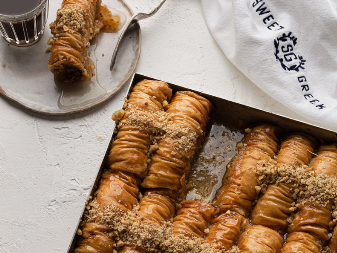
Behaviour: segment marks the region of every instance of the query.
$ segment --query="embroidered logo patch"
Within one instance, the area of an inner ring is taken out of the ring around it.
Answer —
[[[289,71],[296,71],[298,72],[300,68],[304,70],[304,65],[306,61],[307,60],[304,60],[302,56],[298,55],[294,52],[294,49],[297,43],[297,39],[294,35],[293,37],[291,32],[287,33],[289,34],[284,33],[276,39],[274,40],[275,52],[276,59],[280,62],[283,69]]]

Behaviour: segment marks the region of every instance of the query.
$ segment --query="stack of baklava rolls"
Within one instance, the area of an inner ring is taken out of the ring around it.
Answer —
[[[157,112],[164,110],[164,105],[170,101],[172,95],[172,91],[166,83],[157,81],[142,81],[135,86],[128,100],[125,110],[125,114],[119,125],[118,132],[115,139],[112,144],[108,159],[108,169],[102,176],[98,189],[95,194],[93,203],[97,205],[98,212],[102,213],[108,208],[116,209],[122,212],[126,212],[132,209],[138,203],[139,185],[147,170],[148,162],[148,152],[150,147],[152,134],[150,130],[143,126],[129,123],[132,116],[137,112],[136,116],[145,115],[146,117]],[[111,228],[98,218],[86,224],[82,231],[82,235],[74,252],[77,253],[111,253],[114,248],[114,238],[110,236]]]
[[[181,91],[176,93],[172,100],[167,111],[167,116],[170,122],[165,128],[165,134],[163,138],[159,140],[157,149],[152,158],[148,173],[141,185],[144,190],[144,196],[140,202],[140,208],[137,216],[141,218],[143,222],[158,225],[173,218],[175,213],[175,205],[184,193],[186,182],[186,176],[190,169],[193,160],[197,152],[201,148],[201,143],[204,137],[212,106],[208,100],[192,92],[186,91]],[[146,252],[146,249],[135,245],[128,245],[123,248],[121,252]],[[191,206],[188,210],[192,213]]]
[[[322,247],[326,245],[329,239],[329,224],[332,219],[331,215],[333,203],[331,201],[327,201],[311,198],[306,199],[305,197],[297,200],[298,209],[297,209],[292,222],[289,227],[286,242],[281,252],[283,253],[308,252],[317,253],[322,251]],[[336,179],[337,173],[337,147],[335,143],[331,145],[324,145],[319,148],[316,156],[312,161],[309,167],[309,171],[312,171],[315,176],[324,175],[324,176]],[[334,238],[330,241],[328,252],[336,252],[336,248]]]
[[[186,184],[186,176],[204,137],[212,105],[208,100],[192,92],[177,92],[170,104],[171,90],[166,83],[154,81],[142,81],[135,86],[128,100],[123,117],[119,124],[117,135],[112,144],[107,161],[109,169],[103,174],[97,191],[91,204],[99,214],[109,209],[125,213],[138,204],[138,197],[141,196],[137,216],[142,222],[156,229],[164,223],[172,220],[175,214],[175,206],[181,199],[185,192]],[[104,224],[104,220],[98,217],[86,223],[82,231],[82,236],[79,240],[75,253],[100,253],[111,252],[116,248],[111,226]],[[202,210],[207,215],[213,212],[213,208],[208,204],[193,202],[181,203],[182,207],[179,217],[190,216],[181,214],[184,213],[199,216],[194,210]],[[136,243],[127,242],[118,252],[147,252],[147,247]],[[201,231],[208,226],[207,221],[204,226],[196,225]],[[157,124],[158,118],[161,118],[161,124]],[[164,107],[169,109],[164,113],[159,113],[164,111]],[[138,191],[141,184],[142,194]],[[178,223],[183,223],[182,217]],[[207,204],[208,210],[203,209]],[[150,150],[154,151],[152,157]],[[158,135],[160,140],[156,142]],[[179,231],[183,231],[181,225]]]
[[[185,177],[186,177],[190,169],[191,163],[196,152],[200,148],[201,140],[204,135],[206,126],[211,108],[209,101],[191,92],[181,92],[176,95],[172,102],[173,107],[168,110],[169,111],[176,114],[174,121],[178,123],[174,130],[178,132],[170,135],[178,137],[183,133],[187,133],[187,138],[180,141],[179,147],[175,150],[182,153],[185,158],[185,165],[176,166],[180,171],[172,168],[170,172],[176,174],[176,178],[180,177],[180,181],[176,180],[176,186],[172,185],[171,184],[170,189],[175,192],[174,187],[180,187],[184,191],[180,194],[181,198],[185,197],[184,189],[186,185]],[[212,205],[201,201],[193,200],[187,201],[185,200],[179,203],[177,213],[173,221],[173,231],[172,235],[173,243],[168,251],[180,253],[185,252],[184,246],[184,242],[180,243],[180,247],[176,247],[175,243],[182,239],[203,238],[205,231],[208,227],[211,219],[214,213],[214,209]],[[188,120],[191,129],[183,129],[187,126],[184,123],[188,114],[190,118]],[[184,101],[189,101],[190,106],[186,106]],[[145,179],[144,185],[153,185],[146,181]],[[155,169],[149,174],[155,175]],[[162,160],[166,160],[163,156]]]
[[[274,157],[278,149],[278,140],[277,136],[281,130],[278,127],[267,124],[261,124],[252,129],[248,129],[238,153],[229,164],[223,180],[223,184],[216,194],[215,204],[219,211],[219,215],[212,220],[210,230],[206,240],[212,247],[223,250],[229,250],[237,241],[242,231],[246,229],[249,224],[248,217],[254,201],[256,197],[256,192],[257,180],[256,167],[259,162],[268,161]]]
[[[327,252],[337,252],[337,227],[333,234],[329,234],[336,222],[336,204],[328,192],[325,199],[318,199],[311,195],[296,194],[305,188],[315,187],[302,180],[296,185],[292,177],[304,174],[321,185],[320,178],[328,178],[337,179],[337,144],[321,145],[317,151],[317,155],[313,158],[317,142],[312,136],[302,133],[292,133],[285,135],[279,146],[280,127],[268,124],[258,124],[246,131],[244,138],[238,145],[238,153],[228,165],[222,184],[216,194],[213,205],[197,200],[185,200],[186,190],[186,178],[204,137],[212,105],[208,100],[192,92],[186,91],[177,92],[171,101],[172,91],[165,82],[143,80],[135,86],[122,112],[115,139],[112,143],[107,160],[108,168],[103,174],[89,211],[95,210],[95,214],[84,225],[75,253],[137,253],[160,252],[170,253],[197,252],[224,252],[236,245],[241,253],[256,252],[278,253],[303,252],[319,253],[326,246]],[[111,223],[103,218],[105,213],[124,214],[132,210],[137,205],[133,212],[139,231],[131,235],[131,239],[116,243],[116,235]],[[277,172],[269,185],[261,185],[259,171],[263,166]],[[326,191],[320,185],[317,191]],[[287,233],[285,243],[283,237]]]
[[[265,252],[276,253],[280,251],[284,242],[282,236],[285,232],[288,226],[288,219],[292,211],[292,204],[295,200],[293,193],[292,185],[285,183],[275,184],[269,185],[266,191],[259,199],[251,214],[251,222],[253,226],[243,233],[239,240],[238,245],[241,252]],[[299,133],[289,135],[283,140],[278,154],[276,166],[281,166],[286,165],[289,170],[295,170],[297,166],[306,165],[308,164],[312,157],[315,145],[315,140],[310,136]]]

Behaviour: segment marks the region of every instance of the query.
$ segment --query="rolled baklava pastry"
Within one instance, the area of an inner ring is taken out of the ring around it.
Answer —
[[[210,246],[205,244],[204,237],[207,233],[207,229],[213,216],[215,210],[213,206],[207,203],[201,201],[193,200],[186,201],[186,200],[179,203],[179,208],[173,222],[173,227],[172,231],[166,239],[161,246],[161,252],[170,253],[199,252],[209,252]],[[206,246],[208,248],[202,250],[202,245]]]
[[[97,10],[100,5],[100,0],[63,0],[62,7],[57,12],[57,20],[50,24],[51,31],[54,36],[52,49],[48,64],[48,67],[55,76],[62,81],[84,81],[91,78],[94,69],[94,65],[90,60],[88,54],[88,49],[90,44],[90,40],[94,37],[97,32],[95,29],[95,19]]]
[[[236,242],[240,235],[249,225],[247,218],[252,206],[252,203],[255,199],[257,182],[256,167],[259,162],[267,161],[274,157],[278,148],[278,140],[276,136],[280,131],[278,127],[266,124],[263,124],[248,130],[243,140],[243,143],[237,155],[231,161],[227,167],[222,186],[217,192],[215,198],[215,202],[221,215],[212,220],[210,230],[206,239],[214,248],[229,250]]]
[[[279,128],[275,126],[266,124],[261,125],[253,128],[250,132],[246,134],[243,140],[243,144],[237,155],[232,160],[227,167],[222,186],[216,194],[216,205],[219,209],[221,213],[228,211],[228,210],[236,212],[247,218],[251,210],[252,204],[256,197],[257,175],[255,170],[258,163],[264,161],[268,161],[275,156],[278,149],[278,140],[276,135],[279,130]]]
[[[250,225],[248,219],[241,215],[237,213],[232,212],[230,213],[224,213],[220,215],[213,220],[207,236],[206,241],[214,248],[224,250],[230,250],[232,246],[234,246],[242,232],[246,230]]]
[[[157,189],[162,188],[174,191],[178,191],[182,190],[185,182],[185,176],[188,172],[195,155],[199,149],[204,136],[206,127],[211,109],[211,103],[206,99],[192,92],[177,92],[172,100],[167,111],[167,116],[171,122],[167,128],[166,133],[163,139],[159,140],[158,144],[158,148],[154,154],[152,160],[147,177],[142,181],[142,187],[148,189]]]
[[[297,211],[294,217],[293,221],[289,227],[288,231],[290,234],[298,232],[305,233],[309,234],[314,237],[316,241],[319,239],[320,243],[315,245],[324,245],[329,239],[329,224],[332,219],[332,205],[331,201],[322,203],[320,199],[301,199],[299,202]],[[322,175],[329,177],[336,178],[337,170],[337,152],[336,145],[334,144],[332,145],[325,145],[320,147],[317,153],[317,156],[313,159],[309,169],[311,171],[317,176]],[[321,247],[315,247],[318,249]],[[290,250],[286,251],[290,253]],[[291,241],[290,239],[286,241]]]
[[[139,210],[136,215],[141,219],[142,224],[146,224],[148,225],[144,232],[140,233],[151,233],[159,229],[162,224],[171,220],[175,214],[174,197],[168,191],[162,190],[148,190],[141,199],[139,205]],[[124,246],[117,252],[121,253],[147,253],[148,250],[140,245],[132,244],[128,244]],[[139,235],[140,237],[143,235]],[[156,247],[159,245],[155,245]]]
[[[331,220],[331,206],[322,206],[319,202],[315,203],[307,202],[299,204],[298,211],[295,215],[293,220],[289,227],[289,233],[296,232],[306,232],[314,236],[323,242],[325,242],[329,239],[328,235],[329,231],[329,223]]]
[[[238,246],[241,253],[278,253],[281,249],[284,241],[282,236],[276,231],[266,227],[259,225],[254,225],[246,230],[241,236],[238,242]]]
[[[281,251],[281,253],[293,253],[297,252],[312,253],[320,253],[322,250],[322,245],[320,240],[314,236],[311,235],[305,232],[293,232],[287,236],[286,242]]]
[[[292,185],[287,183],[280,183],[278,184],[269,185],[266,191],[259,199],[251,214],[251,220],[252,224],[265,226],[273,229],[283,234],[286,230],[288,226],[287,220],[292,212],[292,204],[295,200],[293,193]],[[313,155],[315,144],[315,140],[310,136],[299,133],[288,135],[281,144],[280,150],[277,156],[277,166],[288,165],[290,169],[303,165],[308,165]]]
[[[136,175],[142,178],[146,175],[148,156],[151,140],[154,134],[152,130],[153,121],[159,116],[155,113],[164,112],[164,105],[168,103],[171,99],[172,91],[165,82],[145,80],[138,83],[133,89],[128,99],[123,117],[120,123],[117,135],[112,144],[107,161],[107,165],[111,171],[125,171]]]
[[[177,214],[174,219],[173,226],[174,226],[173,231],[173,235],[177,236],[180,235],[185,237],[194,238],[192,237],[198,238],[202,238],[205,232],[209,225],[215,210],[213,206],[207,203],[200,201],[195,201],[189,200],[191,201],[185,201],[181,202],[181,208],[177,212]]]
[[[166,191],[162,190],[148,190],[140,200],[140,208],[137,214],[137,216],[141,218],[144,222],[148,222],[159,225],[164,222],[169,221],[174,216],[175,210],[174,201],[174,197],[169,195],[171,194]]]
[[[139,191],[137,186],[138,182],[134,176],[121,172],[115,173],[105,172],[102,176],[98,189],[95,193],[93,204],[93,208],[95,209],[95,213],[102,214],[99,216],[86,223],[82,231],[82,236],[78,239],[77,247],[74,251],[74,253],[111,253],[114,248],[115,243],[113,238],[109,235],[112,231],[111,227],[104,223],[104,216],[107,211],[116,212],[125,212],[132,209],[132,207],[138,203],[138,198]]]

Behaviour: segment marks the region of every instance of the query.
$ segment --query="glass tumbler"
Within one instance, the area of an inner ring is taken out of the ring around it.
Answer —
[[[6,41],[13,45],[18,46],[27,46],[31,45],[35,43],[40,39],[43,34],[45,27],[48,15],[49,4],[48,0],[42,0],[37,7],[30,11],[26,13],[18,15],[14,15],[0,14],[0,34],[4,37]]]

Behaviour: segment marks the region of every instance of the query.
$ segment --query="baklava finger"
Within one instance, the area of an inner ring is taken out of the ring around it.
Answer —
[[[316,240],[319,240],[323,246],[329,239],[329,224],[332,219],[332,202],[321,199],[308,199],[304,198],[299,201],[297,211],[291,224],[288,231],[290,234],[298,232],[304,232],[314,236]],[[309,167],[309,169],[318,179],[320,175],[336,179],[337,171],[337,147],[336,143],[331,145],[324,145],[319,148],[316,157],[312,161]]]
[[[291,184],[285,183],[281,183],[277,184],[269,185],[266,191],[259,199],[251,214],[251,222],[256,225],[263,225],[273,229],[283,234],[286,230],[288,226],[288,218],[292,212],[292,204],[295,200]],[[316,143],[312,137],[301,133],[288,135],[287,137],[281,144],[280,150],[277,156],[277,166],[288,165],[290,170],[294,170],[297,166],[308,165],[312,157]]]
[[[241,236],[238,242],[238,246],[241,253],[278,253],[281,249],[284,241],[282,236],[276,231],[266,227],[259,225],[254,225],[246,230]]]
[[[172,93],[172,91],[166,83],[158,81],[151,81],[145,80],[136,84],[131,93],[126,105],[125,112],[120,124],[117,135],[111,147],[107,160],[107,164],[111,171],[122,171],[134,174],[142,178],[146,175],[147,167],[148,154],[150,147],[151,139],[155,135],[151,130],[151,126],[146,125],[140,125],[139,119],[144,119],[144,120],[155,117],[155,113],[164,111],[164,105],[170,101]]]
[[[100,5],[100,0],[63,0],[62,7],[57,12],[57,19],[50,25],[51,31],[54,36],[53,44],[51,54],[48,63],[48,67],[53,74],[62,81],[84,81],[90,79],[95,68],[88,55],[89,41],[95,36],[95,19],[97,10]]]
[[[279,128],[275,126],[266,124],[261,125],[253,128],[250,132],[246,134],[243,141],[243,145],[236,156],[232,160],[228,166],[224,177],[222,187],[216,192],[216,205],[219,209],[221,213],[225,212],[228,210],[236,212],[247,218],[256,196],[256,191],[255,186],[257,186],[257,180],[256,167],[259,162],[267,161],[274,157],[278,149],[278,139],[276,136],[279,131]]]

